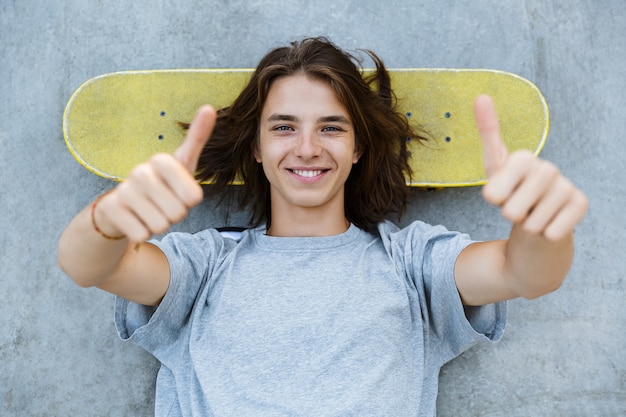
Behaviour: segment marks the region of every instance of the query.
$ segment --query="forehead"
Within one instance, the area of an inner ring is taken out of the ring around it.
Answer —
[[[329,83],[300,74],[296,74],[279,78],[273,82],[268,92],[262,111],[262,117],[264,119],[274,113],[289,114],[294,114],[298,113],[322,115],[335,114],[340,114],[346,117],[349,116],[348,110],[339,99],[331,87]]]

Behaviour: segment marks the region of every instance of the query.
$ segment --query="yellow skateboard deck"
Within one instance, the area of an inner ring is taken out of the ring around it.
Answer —
[[[73,156],[89,170],[101,176],[118,181],[123,180],[133,167],[159,152],[173,152],[185,137],[177,122],[190,122],[201,104],[210,104],[217,108],[228,106],[243,88],[251,75],[251,69],[204,69],[189,70],[127,71],[107,74],[88,80],[75,91],[66,107],[63,120],[63,130],[66,143]],[[538,154],[546,141],[549,125],[549,113],[545,99],[537,87],[529,81],[515,74],[495,70],[445,69],[391,69],[392,85],[398,98],[400,108],[414,125],[422,128],[432,139],[424,143],[410,142],[411,162],[414,173],[410,186],[433,188],[468,186],[484,184],[486,179],[482,163],[482,149],[473,114],[473,100],[483,92],[493,97],[499,116],[503,138],[511,151],[526,149]]]

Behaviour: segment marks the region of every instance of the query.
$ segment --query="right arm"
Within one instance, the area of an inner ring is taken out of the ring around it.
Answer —
[[[89,205],[75,217],[63,232],[59,241],[59,266],[81,287],[95,286],[134,302],[146,305],[158,305],[168,289],[170,273],[166,257],[157,247],[148,243],[142,243],[138,251],[136,242],[143,242],[153,235],[167,231],[171,225],[184,219],[190,208],[202,201],[202,189],[193,176],[201,152],[212,131],[216,118],[215,110],[207,106],[200,109],[188,132],[186,139],[173,155],[158,154],[147,162],[135,167],[127,179],[99,200],[95,206]],[[116,241],[105,237],[125,236]],[[101,232],[96,231],[93,222],[97,225]]]

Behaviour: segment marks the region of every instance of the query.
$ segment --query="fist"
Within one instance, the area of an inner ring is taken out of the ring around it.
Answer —
[[[135,167],[126,180],[100,201],[94,214],[96,222],[104,233],[110,236],[124,235],[133,242],[141,242],[156,234],[162,233],[168,230],[170,226],[182,220],[187,216],[189,209],[200,203],[203,196],[202,189],[195,179],[194,175],[200,155],[211,134],[216,121],[216,112],[211,106],[205,106],[200,109],[189,129],[186,138],[173,155],[163,154],[154,155],[150,160]]]
[[[483,148],[483,162],[488,181],[483,190],[483,197],[490,203],[500,207],[504,217],[514,224],[519,225],[528,233],[541,236],[552,241],[557,241],[567,237],[586,214],[588,207],[588,198],[566,178],[554,164],[536,157],[530,151],[520,151],[510,154],[501,138],[498,120],[494,104],[490,97],[484,95],[477,98],[474,105],[475,117]]]

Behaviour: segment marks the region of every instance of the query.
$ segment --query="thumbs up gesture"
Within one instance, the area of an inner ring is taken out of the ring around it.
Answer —
[[[216,120],[216,112],[211,106],[204,106],[198,112],[187,133],[185,140],[173,154],[156,154],[148,161],[135,167],[126,180],[100,201],[94,214],[97,223],[102,231],[110,236],[124,235],[132,242],[141,242],[156,234],[165,232],[172,225],[183,220],[187,216],[189,209],[200,203],[203,196],[202,188],[195,179],[194,175],[200,155],[213,130]]]
[[[483,148],[483,161],[488,181],[483,190],[483,197],[490,203],[500,207],[504,217],[515,225],[520,226],[525,232],[543,237],[550,241],[558,241],[570,235],[574,228],[583,218],[588,208],[588,198],[568,180],[552,163],[538,158],[528,151],[520,151],[510,154],[501,138],[498,119],[493,101],[489,96],[482,95],[474,102],[474,113]]]

